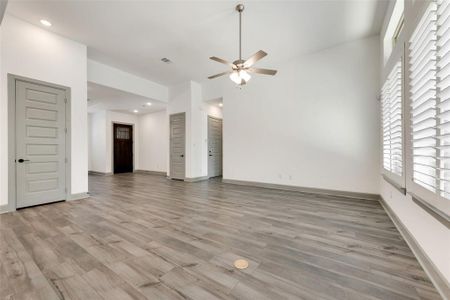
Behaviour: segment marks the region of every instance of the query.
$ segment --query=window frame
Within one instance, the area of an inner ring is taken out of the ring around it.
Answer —
[[[438,192],[433,192],[413,181],[413,151],[411,125],[412,125],[411,112],[411,106],[410,77],[411,72],[409,59],[410,55],[409,43],[413,34],[432,1],[417,1],[412,9],[413,15],[406,15],[404,27],[400,35],[403,41],[404,55],[404,96],[404,104],[403,108],[404,114],[404,141],[406,176],[406,189],[407,193],[443,218],[448,222],[450,222],[450,199],[445,198]]]
[[[406,138],[405,123],[405,104],[406,106],[405,97],[405,68],[404,43],[400,39],[398,44],[393,48],[392,52],[383,69],[380,85],[380,119],[382,123],[383,116],[381,101],[381,91],[390,74],[399,61],[401,62],[402,70],[402,92],[401,96],[402,122],[401,128],[402,132],[402,174],[401,176],[390,171],[384,168],[384,159],[383,155],[384,151],[383,130],[382,124],[380,125],[381,155],[381,173],[386,180],[388,181],[403,193],[406,193],[406,151],[405,136]],[[401,32],[399,36],[400,37],[404,36]]]
[[[400,39],[399,39],[403,30],[405,23],[404,12],[403,12],[398,23],[393,35],[392,40],[392,49],[394,49],[398,43]]]

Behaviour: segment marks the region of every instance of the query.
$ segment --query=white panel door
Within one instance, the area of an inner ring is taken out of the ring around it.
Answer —
[[[185,113],[178,113],[170,116],[170,177],[173,179],[185,179]]]
[[[66,190],[65,173],[66,164],[65,137],[66,133],[65,126],[66,95],[64,90],[49,86],[16,80],[16,87],[16,207],[19,208],[62,200],[66,199]]]
[[[222,175],[222,119],[220,119],[209,116],[208,119],[208,177],[216,177]]]

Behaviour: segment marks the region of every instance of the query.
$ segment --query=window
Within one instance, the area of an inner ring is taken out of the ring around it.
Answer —
[[[382,111],[383,137],[383,163],[384,169],[399,176],[403,176],[403,168],[402,125],[403,121],[402,114],[402,66],[400,60],[393,68],[383,86],[381,95]]]
[[[404,23],[404,0],[396,0],[385,32],[383,39],[383,43],[384,63],[386,63],[391,55],[394,48],[402,31]]]
[[[411,118],[412,158],[412,179],[413,183],[427,190],[428,194],[423,191],[422,195],[435,195],[424,200],[439,201],[450,203],[450,193],[450,1],[444,0],[437,0],[430,3],[412,35],[409,44],[409,81]],[[418,190],[414,185],[413,189]]]
[[[414,182],[435,193],[437,187],[436,182],[437,156],[436,143],[437,126],[436,119],[436,60],[437,56],[436,41],[436,3],[431,3],[422,19],[419,23],[410,40],[410,92],[412,144],[412,165],[413,172],[412,177]]]

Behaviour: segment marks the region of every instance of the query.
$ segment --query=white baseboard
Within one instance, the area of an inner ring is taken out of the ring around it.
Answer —
[[[144,170],[138,169],[133,172],[135,173],[143,174],[156,175],[163,176],[167,176],[167,173],[162,171],[156,171]]]
[[[85,199],[90,197],[90,195],[86,192],[87,193],[82,193],[72,194],[68,197],[67,201],[72,201],[76,200]]]
[[[6,213],[9,212],[14,211],[13,209],[12,211],[8,204],[2,204],[4,205],[0,205],[0,214]]]
[[[184,181],[189,182],[196,182],[200,181],[207,180],[210,178],[207,176],[203,176],[201,177],[185,178]]]
[[[410,248],[424,270],[442,297],[446,300],[450,300],[450,283],[439,270],[432,261],[405,225],[401,221],[387,203],[381,196],[380,198],[380,202],[386,212]]]
[[[225,178],[221,181],[228,184],[233,184],[246,186],[259,187],[273,189],[290,191],[294,191],[304,193],[313,194],[317,194],[333,196],[371,200],[375,200],[378,201],[380,196],[378,194],[374,194],[354,192],[323,189],[295,186],[278,184],[266,183],[250,181],[246,181],[230,179],[225,179]]]
[[[88,174],[91,175],[107,176],[110,176],[114,174],[111,172],[104,172],[92,171],[88,171]]]

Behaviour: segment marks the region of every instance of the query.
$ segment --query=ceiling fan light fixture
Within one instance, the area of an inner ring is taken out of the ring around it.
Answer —
[[[251,75],[247,72],[244,70],[235,70],[229,76],[232,81],[239,85],[245,84],[246,83],[251,79]]]
[[[241,77],[239,75],[238,71],[234,71],[230,74],[229,78],[234,82],[239,85],[239,83],[240,85],[242,80]]]
[[[251,79],[251,75],[246,71],[244,70],[240,70],[239,73],[239,77],[245,81],[246,82],[247,82]]]
[[[210,57],[210,59],[223,64],[228,65],[232,70],[224,72],[211,76],[209,76],[208,79],[213,79],[225,75],[230,74],[229,78],[238,85],[244,85],[251,79],[251,75],[248,73],[254,73],[273,76],[278,72],[275,70],[256,68],[252,66],[258,61],[265,57],[268,54],[261,49],[246,60],[242,60],[242,13],[244,10],[244,4],[238,4],[235,8],[239,15],[239,58],[232,63],[228,61],[215,56]]]

